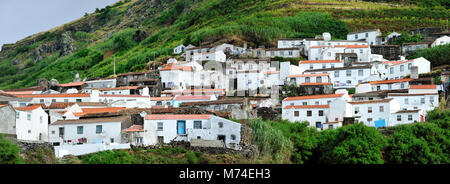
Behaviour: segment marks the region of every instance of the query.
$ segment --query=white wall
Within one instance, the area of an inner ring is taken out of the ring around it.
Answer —
[[[48,116],[46,112],[40,107],[32,111],[26,111],[16,110],[16,113],[19,113],[19,117],[16,121],[16,129],[17,139],[21,140],[40,141],[48,141]],[[27,117],[29,113],[31,116],[29,121]],[[41,134],[41,139],[39,139],[39,138]]]
[[[55,125],[51,124],[49,127],[50,139],[51,142],[60,142],[63,140],[59,136],[59,128],[64,126],[64,140],[69,140],[83,138],[87,138],[87,143],[90,144],[97,143],[102,141],[105,143],[111,143],[111,138],[113,138],[115,143],[121,143],[121,122],[100,122],[98,123],[93,123],[75,124]],[[98,134],[96,132],[96,125],[102,125],[102,133]],[[77,128],[78,126],[83,126],[83,133],[78,135]]]

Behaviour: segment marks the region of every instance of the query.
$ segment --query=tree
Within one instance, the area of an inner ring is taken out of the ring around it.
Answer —
[[[15,144],[14,144],[9,140],[5,138],[4,138],[2,134],[0,134],[0,164],[19,164],[23,163],[23,161],[19,155],[19,147]]]
[[[368,127],[362,123],[358,123],[346,126],[333,130],[326,130],[319,133],[323,134],[319,136],[318,154],[320,154],[319,163],[344,164],[382,164],[383,162],[381,151],[386,144],[386,140],[380,132],[373,127]]]

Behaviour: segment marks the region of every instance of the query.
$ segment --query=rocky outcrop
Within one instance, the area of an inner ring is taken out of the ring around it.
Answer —
[[[59,46],[61,49],[61,56],[65,56],[70,54],[75,51],[74,41],[72,37],[72,35],[71,31],[66,31],[68,32],[64,32],[61,36],[61,38],[59,42]]]

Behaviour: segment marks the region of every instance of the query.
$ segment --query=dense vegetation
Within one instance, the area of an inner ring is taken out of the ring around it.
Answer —
[[[5,138],[4,138],[2,134],[0,134],[0,164],[18,164],[23,163],[23,161],[21,157],[19,155],[19,147],[15,144],[14,144],[9,140]]]
[[[211,44],[223,41],[241,45],[245,40],[249,47],[268,46],[274,46],[276,39],[283,37],[312,37],[323,32],[330,32],[333,38],[345,38],[346,32],[364,29],[380,28],[382,32],[403,31],[418,27],[445,26],[447,20],[450,16],[450,12],[445,8],[445,3],[438,7],[429,8],[415,3],[408,5],[400,5],[396,2],[390,2],[382,4],[369,2],[357,2],[326,0],[238,0],[234,1],[222,0],[186,1],[180,0],[158,1],[148,1],[126,0],[88,14],[78,20],[46,32],[32,36],[21,41],[11,50],[5,49],[4,54],[0,54],[0,89],[28,87],[36,84],[36,80],[43,78],[49,79],[54,78],[62,82],[67,82],[71,81],[75,73],[79,72],[82,78],[105,77],[113,74],[113,56],[115,56],[117,73],[148,69],[147,65],[155,61],[157,65],[166,61],[160,59],[171,55],[172,48],[181,43],[199,45]],[[48,52],[40,53],[36,51],[61,43],[61,34],[69,30],[73,32],[71,34],[74,41],[74,53],[65,56],[58,46]]]
[[[432,66],[448,65],[450,60],[450,44],[444,44],[446,45],[442,45],[425,49],[419,51],[409,58],[416,58],[423,57],[430,61]]]
[[[385,130],[378,130],[373,127],[368,127],[361,123],[354,124],[331,130],[318,131],[314,128],[309,127],[307,122],[298,123],[293,123],[286,121],[269,121],[253,120],[251,123],[254,132],[260,132],[264,130],[276,135],[266,139],[262,137],[255,137],[255,144],[264,146],[259,148],[262,152],[282,154],[277,158],[289,157],[291,162],[302,164],[380,164],[384,163],[391,164],[446,164],[450,163],[450,155],[449,151],[450,143],[450,111],[437,109],[430,111],[426,123],[417,123],[392,127]],[[285,147],[292,152],[280,152],[278,148],[280,144],[287,145],[293,144],[293,147]],[[261,133],[257,133],[253,136],[261,136]],[[278,135],[280,130],[284,136]],[[286,142],[286,137],[292,143]],[[274,161],[277,161],[274,156]]]

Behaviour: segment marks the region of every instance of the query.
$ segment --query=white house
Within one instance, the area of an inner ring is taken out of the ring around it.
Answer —
[[[368,126],[383,127],[387,127],[395,125],[391,119],[391,114],[396,112],[400,110],[400,106],[396,99],[389,98],[387,99],[378,100],[362,101],[353,101],[348,103],[352,105],[351,112],[352,117],[355,117],[356,121],[363,122]]]
[[[380,37],[382,34],[380,30],[378,29],[374,29],[376,30],[366,30],[354,32],[351,32],[347,34],[347,40],[353,41],[354,40],[362,40],[366,41],[371,45],[379,44],[377,42],[377,37]]]
[[[413,94],[428,94],[432,93],[433,94],[438,93],[437,85],[410,85],[410,87],[408,91],[408,93]]]
[[[144,138],[143,142],[145,146],[150,145],[154,145],[160,143],[169,143],[172,141],[186,141],[190,142],[194,139],[213,141],[223,141],[223,142],[227,148],[240,149],[241,131],[241,124],[222,118],[213,115],[201,114],[149,114],[145,116],[144,125]]]
[[[224,52],[222,51],[209,51],[211,52],[194,53],[193,58],[192,56],[192,60],[193,62],[208,61],[212,61],[225,62],[226,60],[226,56]]]
[[[102,144],[121,143],[121,134],[122,130],[127,128],[131,126],[131,123],[125,115],[120,117],[96,118],[92,118],[72,120],[59,120],[49,125],[50,140],[54,145],[73,144]]]
[[[355,54],[358,62],[368,62],[370,61],[371,51],[370,47],[367,45],[337,45],[331,46],[325,45],[327,46],[312,46],[308,51],[308,59],[311,60],[332,60],[341,57],[340,55],[345,54]]]
[[[41,105],[31,105],[33,106],[21,107],[16,107],[16,132],[18,140],[37,141],[43,141],[48,142],[48,114],[42,109]]]
[[[345,67],[331,68],[319,69],[307,70],[303,73],[307,74],[326,73],[330,73],[333,78],[332,77],[333,82],[333,86],[336,88],[352,88],[356,86],[358,84],[369,78],[374,74],[377,72],[375,67],[370,65],[363,65],[361,66],[353,66]]]
[[[91,95],[89,94],[78,93],[74,94],[69,94],[63,93],[65,94],[41,94],[21,95],[16,95],[17,97],[22,98],[30,98],[32,99],[30,103],[38,104],[39,103],[41,104],[53,102],[91,102]]]
[[[116,78],[112,78],[114,79],[104,79],[94,80],[86,81],[87,86],[86,87],[82,89],[83,93],[91,93],[91,92],[93,88],[103,88],[101,89],[110,88],[116,88]]]
[[[184,53],[186,46],[185,46],[182,44],[180,44],[180,45],[176,47],[173,49],[173,53],[176,54]]]
[[[412,68],[416,66],[418,69],[418,74],[427,73],[429,73],[431,68],[429,67],[431,66],[429,61],[422,57],[418,58],[405,61],[389,61],[383,62],[383,66],[384,64],[386,69],[385,72],[387,73],[381,73],[382,77],[382,78],[386,78],[390,80],[395,79],[399,79],[411,74],[412,72]]]
[[[284,108],[289,105],[291,106],[295,106],[316,105],[327,105],[331,103],[334,100],[338,98],[342,98],[344,101],[348,101],[349,99],[348,95],[345,93],[340,93],[338,94],[334,94],[316,95],[304,96],[290,97],[283,99],[282,103],[282,107]]]
[[[426,112],[426,111],[430,111],[439,106],[439,96],[437,92],[435,93],[390,93],[388,94],[388,98],[393,98],[397,100],[400,105],[402,110],[415,110],[419,109],[424,111],[424,116]]]
[[[332,85],[332,76],[329,74],[331,73],[318,73],[314,74],[302,74],[290,75],[288,76],[289,80],[291,83],[295,83],[298,86],[303,84],[304,83],[330,83],[328,84]]]
[[[390,121],[390,126],[395,126],[405,124],[409,124],[417,122],[421,122],[424,120],[421,118],[420,111],[422,110],[401,110],[391,114]]]
[[[390,90],[409,89],[409,81],[413,80],[410,78],[405,78],[403,79],[386,80],[382,81],[374,81],[359,83],[356,87],[355,92],[358,93],[364,93],[373,91]]]
[[[173,106],[173,98],[175,97],[171,96],[167,96],[169,97],[150,97],[151,105],[152,106]]]
[[[305,70],[322,69],[329,68],[344,67],[344,62],[340,60],[336,60],[335,59],[331,60],[307,60],[299,61],[299,67],[303,68]]]
[[[431,47],[433,47],[446,44],[450,43],[450,37],[445,35],[445,36],[440,37],[435,40],[431,45]]]
[[[266,52],[265,56],[271,58],[277,57],[292,58],[296,58],[300,57],[300,50],[297,48],[269,48],[271,49],[266,49],[265,52]]]
[[[192,66],[170,66],[160,69],[161,82],[163,86],[163,88],[182,89],[186,89],[186,87],[190,85],[192,80],[193,75],[192,72],[194,71]]]

